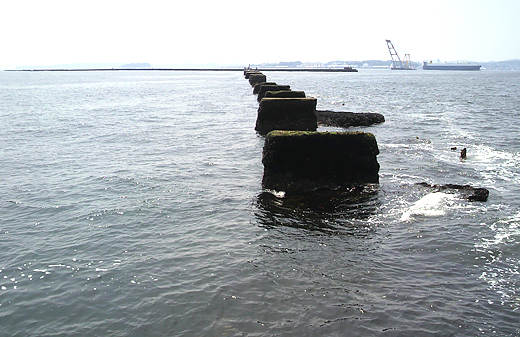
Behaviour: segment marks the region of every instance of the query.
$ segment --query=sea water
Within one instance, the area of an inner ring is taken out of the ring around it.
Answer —
[[[0,72],[0,336],[8,336],[428,336],[520,335],[520,138],[520,72],[399,72],[361,69],[359,73],[305,73],[265,72],[270,80],[318,98],[318,109],[382,113],[386,123],[354,129],[374,133],[379,146],[380,182],[375,193],[358,202],[291,202],[261,190],[263,137],[254,132],[258,103],[241,72],[110,71],[104,72]],[[490,190],[488,202],[470,202],[453,193],[423,187],[419,183],[469,185]],[[467,148],[467,159],[460,159],[460,149]],[[318,131],[340,130],[321,126]]]

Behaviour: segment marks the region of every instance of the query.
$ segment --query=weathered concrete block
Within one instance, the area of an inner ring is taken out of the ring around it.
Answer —
[[[266,92],[269,91],[289,91],[291,90],[289,85],[261,85],[258,91],[258,94],[257,99],[259,103],[263,97],[264,98]]]
[[[259,91],[261,86],[264,85],[277,85],[276,82],[262,82],[260,83],[256,83],[254,86],[253,90],[253,94],[258,94]]]
[[[305,98],[306,96],[304,91],[269,91],[265,92],[264,98]]]
[[[256,70],[245,70],[244,73],[244,77],[247,79],[249,79],[250,75],[253,74],[263,74],[260,71]]]
[[[315,112],[317,101],[315,98],[263,98],[260,103],[255,130],[261,134],[266,134],[271,131],[276,130],[290,130],[313,131],[317,130],[317,120]]]
[[[310,191],[321,188],[333,188],[379,182],[379,164],[376,158],[379,152],[375,137],[372,133],[356,132],[331,132],[323,133],[317,132],[283,131],[277,130],[269,133],[266,137],[263,152],[264,175],[262,183],[264,188],[287,193],[298,193]]]
[[[251,86],[253,86],[258,83],[265,82],[266,82],[266,75],[259,73],[255,74],[251,74],[249,77],[249,82]]]

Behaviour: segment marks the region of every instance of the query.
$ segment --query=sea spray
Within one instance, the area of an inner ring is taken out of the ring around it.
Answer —
[[[439,192],[435,192],[426,195],[417,201],[408,209],[402,215],[400,220],[405,222],[410,221],[417,217],[439,217],[445,215],[449,206],[455,198],[456,195]]]

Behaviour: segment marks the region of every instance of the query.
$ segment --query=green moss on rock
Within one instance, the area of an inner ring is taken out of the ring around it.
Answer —
[[[285,91],[266,91],[264,97],[265,98],[273,97],[276,98],[305,98],[306,96],[304,91],[289,91],[283,90]]]
[[[274,82],[262,82],[260,83],[256,83],[254,86],[253,90],[253,94],[258,94],[259,91],[261,86],[264,85],[278,85]]]
[[[263,74],[260,71],[256,70],[247,70],[245,71],[244,72],[244,77],[247,79],[249,79],[252,74]]]
[[[250,74],[249,78],[249,82],[251,86],[253,86],[258,83],[265,82],[267,81],[266,75],[265,75],[261,73],[258,73],[254,74]]]
[[[265,96],[266,92],[271,91],[291,91],[291,89],[289,85],[261,85],[258,91],[258,94],[257,99],[259,103]]]

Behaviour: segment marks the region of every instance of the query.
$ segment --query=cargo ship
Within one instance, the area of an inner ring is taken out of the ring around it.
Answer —
[[[471,71],[476,71],[480,70],[481,66],[481,65],[474,63],[432,63],[432,61],[428,62],[423,62],[423,70],[448,70]]]

